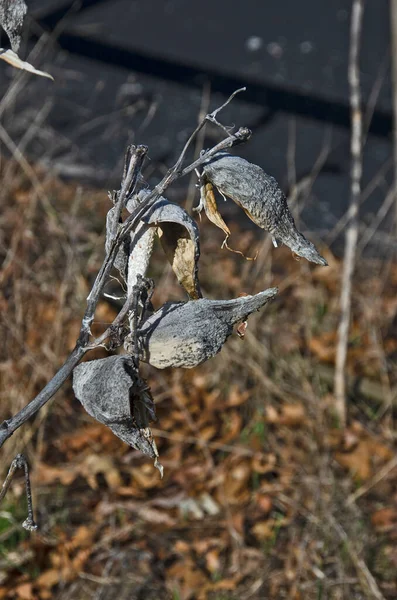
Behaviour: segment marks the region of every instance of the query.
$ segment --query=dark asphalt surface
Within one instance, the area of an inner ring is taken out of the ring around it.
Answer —
[[[14,140],[18,141],[38,114],[48,113],[26,149],[28,154],[55,168],[62,175],[113,187],[117,184],[123,152],[127,141],[148,144],[152,160],[147,174],[151,182],[157,180],[166,164],[171,164],[196,120],[201,105],[208,95],[212,108],[223,101],[232,86],[241,82],[249,86],[245,98],[241,96],[222,114],[224,124],[247,125],[253,129],[253,139],[240,153],[276,177],[286,190],[296,174],[298,180],[311,172],[321,152],[327,151],[327,157],[304,207],[303,219],[308,229],[316,229],[323,236],[332,229],[346,209],[349,196],[349,118],[347,72],[349,37],[350,0],[260,2],[256,0],[202,0],[198,3],[184,0],[87,0],[85,10],[68,14],[57,31],[59,44],[45,46],[36,62],[55,76],[55,84],[45,80],[30,79],[17,99],[3,114],[3,121]],[[378,88],[372,132],[368,137],[364,157],[364,186],[369,184],[383,167],[384,173],[363,206],[363,221],[369,223],[383,201],[391,180],[390,161],[391,93],[388,54],[389,50],[388,1],[366,2],[361,59],[361,76],[364,101],[371,104],[374,90]],[[46,30],[52,30],[68,1],[33,0],[28,3],[31,13]],[[17,74],[0,65],[0,88],[3,94]],[[30,28],[30,36],[37,36],[41,30],[36,21]],[[217,140],[211,132],[205,141],[206,146]]]

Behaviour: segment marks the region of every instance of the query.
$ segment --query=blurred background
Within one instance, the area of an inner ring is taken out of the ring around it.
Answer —
[[[202,243],[201,282],[205,296],[224,299],[278,285],[280,297],[262,313],[251,317],[244,341],[233,335],[220,355],[195,370],[160,371],[144,367],[157,404],[158,421],[153,428],[166,474],[162,481],[153,465],[86,415],[67,384],[30,424],[20,429],[2,448],[1,466],[4,473],[16,452],[24,451],[32,466],[32,481],[39,531],[29,535],[19,526],[25,515],[23,480],[17,480],[0,508],[0,598],[54,598],[211,600],[258,599],[395,599],[397,592],[397,477],[395,407],[397,400],[397,280],[393,167],[390,3],[386,0],[365,3],[360,63],[365,138],[358,252],[348,356],[348,427],[342,429],[333,409],[333,381],[344,236],[350,193],[350,112],[347,74],[350,39],[351,0],[279,0],[275,2],[203,0],[199,3],[180,0],[30,0],[20,56],[52,74],[55,81],[33,77],[0,63],[0,308],[0,420],[16,412],[44,386],[74,346],[89,289],[104,257],[104,226],[109,203],[106,191],[119,188],[126,143],[146,144],[150,151],[143,178],[153,186],[174,162],[199,119],[219,105],[237,88],[246,87],[220,115],[224,126],[249,126],[253,139],[234,151],[274,175],[287,195],[300,229],[314,241],[330,264],[326,269],[293,260],[288,248],[273,249],[270,241],[232,202],[218,204],[232,232],[231,246],[258,260],[248,261],[221,248],[223,237],[204,217],[199,224]],[[186,299],[158,248],[150,269],[156,283],[155,305],[170,299]],[[190,209],[198,202],[195,177],[178,180],[166,195]],[[189,158],[222,139],[222,132],[210,126],[199,136]],[[98,331],[114,319],[116,308],[104,299],[95,314]]]

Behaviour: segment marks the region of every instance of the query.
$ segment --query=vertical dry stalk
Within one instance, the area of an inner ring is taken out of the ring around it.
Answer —
[[[346,382],[345,375],[351,307],[352,284],[358,235],[359,217],[359,205],[361,189],[363,124],[361,108],[360,78],[359,67],[359,54],[364,4],[363,0],[353,0],[350,35],[350,46],[348,76],[350,92],[351,120],[351,176],[350,219],[347,226],[345,238],[345,248],[340,301],[340,308],[341,312],[338,330],[338,340],[336,352],[336,363],[334,384],[335,400],[335,408],[343,427],[346,423]]]
[[[395,230],[397,236],[397,0],[390,0],[390,15],[391,37],[391,59],[392,81],[393,90],[392,93],[393,115],[393,131],[394,153],[394,190],[395,212]]]

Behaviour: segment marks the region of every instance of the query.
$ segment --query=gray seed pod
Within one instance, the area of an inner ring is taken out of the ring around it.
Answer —
[[[162,247],[180,284],[184,287],[190,298],[195,299],[202,297],[198,277],[198,262],[200,254],[200,248],[199,231],[196,223],[182,207],[170,202],[165,198],[160,196],[149,209],[147,213],[142,217],[142,223],[149,229],[156,228]],[[132,212],[151,191],[146,189],[140,191],[137,195],[133,196],[127,204],[127,210]],[[143,276],[145,272],[139,271]],[[132,267],[135,257],[131,265]]]
[[[274,240],[279,240],[290,248],[295,254],[317,264],[325,266],[327,262],[318,252],[314,245],[303,236],[297,229],[293,218],[288,207],[287,200],[275,179],[271,176],[266,174],[259,166],[252,164],[240,157],[231,155],[226,152],[219,152],[204,165],[204,173],[206,178],[224,195],[230,198],[240,206],[254,223],[271,233]]]
[[[22,0],[0,0],[0,24],[8,35],[13,52],[17,53],[20,45],[22,28],[25,15],[27,11],[26,3]]]
[[[127,356],[113,356],[108,358],[84,362],[76,367],[73,372],[73,389],[76,396],[89,414],[98,421],[108,426],[113,432],[117,436],[127,444],[154,458],[158,457],[156,447],[146,434],[148,422],[155,419],[155,408],[153,400],[148,390],[138,391],[138,387],[141,382],[133,366],[131,358]]]
[[[166,303],[155,313],[148,318],[139,331],[139,342],[141,359],[158,368],[175,367],[191,368],[197,366],[218,353],[227,339],[233,331],[233,325],[244,320],[253,312],[261,308],[277,294],[277,288],[272,288],[255,295],[222,301],[203,299],[181,303]]]
[[[191,299],[202,298],[198,277],[198,264],[200,253],[199,231],[196,223],[183,208],[169,201],[161,196],[153,205],[142,220],[149,225],[158,227],[160,241],[164,251],[180,284],[184,287]]]

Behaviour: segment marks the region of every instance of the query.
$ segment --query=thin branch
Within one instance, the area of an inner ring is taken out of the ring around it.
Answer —
[[[373,219],[370,224],[366,229],[360,240],[357,251],[358,258],[362,253],[368,244],[374,236],[383,220],[384,220],[391,209],[395,200],[395,191],[394,186],[386,195],[382,204],[377,213]]]
[[[346,501],[346,505],[350,505],[357,501],[359,498],[366,494],[374,487],[387,477],[390,472],[397,467],[397,456],[394,456],[391,460],[384,465],[374,476],[374,477],[361,486],[356,491],[349,495]]]
[[[22,524],[24,528],[30,531],[33,531],[37,529],[37,525],[34,520],[33,511],[33,507],[29,474],[29,467],[26,459],[22,454],[18,454],[11,463],[7,476],[0,491],[0,502],[3,500],[9,488],[15,473],[17,469],[23,469],[25,478],[25,488],[27,500],[28,517],[26,519]]]
[[[9,437],[22,425],[28,420],[46,404],[60,388],[67,379],[87,351],[85,348],[77,345],[63,365],[40,393],[15,415],[8,420],[3,421],[0,426],[0,448]]]
[[[184,160],[187,151],[190,145],[198,133],[203,128],[207,121],[214,123],[224,131],[228,137],[233,137],[226,129],[223,125],[219,123],[216,119],[217,114],[227,106],[233,99],[237,94],[246,90],[245,86],[233,92],[226,101],[226,102],[216,109],[211,113],[206,115],[198,125],[189,138],[186,143],[176,163],[172,169],[173,170],[178,173]]]
[[[234,98],[236,95],[247,90],[245,86],[234,91],[229,97],[224,104],[223,104],[218,108],[214,110],[211,114],[207,116],[207,119],[210,120],[215,119],[218,113],[224,109]]]
[[[130,305],[127,301],[110,327],[98,338],[89,343],[91,334],[90,327],[94,319],[95,310],[109,276],[119,249],[125,238],[136,226],[144,215],[153,204],[175,180],[190,173],[218,152],[248,140],[252,132],[247,128],[241,128],[203,154],[196,160],[182,170],[182,166],[188,147],[208,119],[215,118],[219,111],[227,105],[243,89],[235,91],[224,104],[202,120],[187,141],[176,163],[167,173],[161,182],[152,190],[123,223],[119,225],[119,219],[130,195],[134,193],[140,172],[147,150],[146,146],[128,147],[121,188],[115,197],[115,216],[113,224],[110,249],[98,273],[87,300],[87,307],[82,321],[80,333],[75,348],[60,369],[37,396],[32,400],[17,414],[0,424],[0,448],[9,437],[48,402],[71,374],[74,368],[88,351],[102,344],[107,338],[115,334],[130,309]]]
[[[341,288],[340,307],[341,313],[338,331],[338,341],[336,351],[335,378],[334,382],[335,408],[342,426],[346,425],[346,383],[345,372],[347,360],[347,353],[351,308],[352,282],[355,264],[355,259],[359,225],[359,206],[361,189],[363,124],[361,105],[359,62],[359,56],[363,9],[363,0],[354,0],[352,9],[350,37],[350,50],[348,75],[350,90],[350,99],[352,126],[351,139],[351,173],[350,218],[347,226],[345,240],[345,248]]]
[[[126,150],[130,158],[128,168],[124,168],[123,179],[121,189],[116,195],[116,200],[113,224],[110,234],[111,248],[96,278],[93,286],[87,299],[87,307],[82,321],[82,325],[78,341],[78,345],[83,346],[87,345],[90,334],[90,326],[94,318],[96,307],[107,279],[110,274],[116,256],[119,248],[125,236],[120,236],[121,227],[119,224],[120,215],[128,200],[129,195],[133,193],[136,186],[139,174],[145,157],[147,153],[147,146],[130,147]]]

